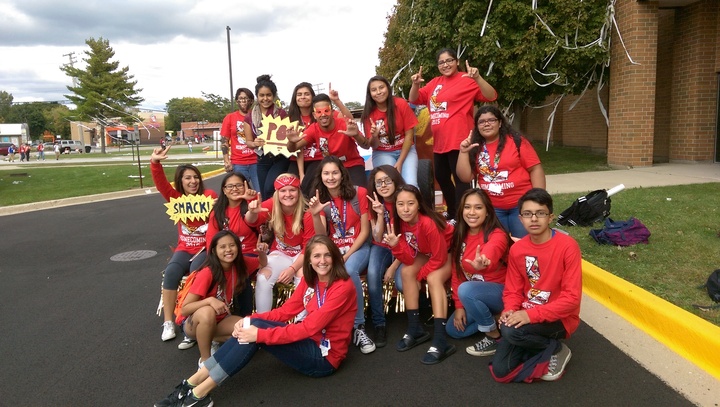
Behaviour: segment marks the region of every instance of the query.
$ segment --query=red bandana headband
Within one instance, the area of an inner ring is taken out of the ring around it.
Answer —
[[[286,186],[291,186],[296,188],[300,188],[300,179],[292,175],[282,175],[275,180],[274,185],[275,189],[278,190]]]

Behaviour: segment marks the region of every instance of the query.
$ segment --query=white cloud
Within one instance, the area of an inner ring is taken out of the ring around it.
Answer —
[[[74,52],[76,61],[81,64],[87,50],[85,39],[102,37],[110,41],[121,67],[128,66],[142,93],[145,107],[162,108],[169,99],[176,97],[200,97],[202,92],[230,97],[226,26],[230,26],[233,78],[233,86],[254,88],[256,76],[267,73],[272,74],[281,99],[288,101],[293,88],[298,82],[323,83],[326,92],[330,81],[343,100],[364,102],[366,81],[374,75],[387,24],[387,18],[396,0],[313,2],[290,2],[279,0],[245,1],[216,0],[198,1],[177,1],[155,0],[59,2],[50,0],[0,0],[0,55],[4,56],[0,70],[0,89],[13,94],[15,101],[63,100],[71,80],[58,68],[70,60],[64,55]]]

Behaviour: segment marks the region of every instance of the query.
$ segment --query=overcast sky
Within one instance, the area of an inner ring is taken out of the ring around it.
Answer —
[[[202,1],[180,0],[82,0],[0,0],[0,89],[12,94],[15,101],[48,101],[63,100],[71,80],[58,67],[69,62],[67,54],[75,52],[76,67],[83,67],[88,38],[106,38],[115,52],[114,60],[129,68],[145,101],[141,107],[163,109],[170,98],[201,97],[203,92],[230,98],[230,92],[226,26],[232,27],[230,32],[234,88],[247,87],[254,90],[257,76],[267,73],[273,75],[281,99],[288,102],[294,86],[303,81],[322,85],[325,92],[329,83],[338,90],[342,100],[364,102],[366,84],[378,64],[378,49],[382,46],[389,16],[396,0],[378,0],[290,1],[286,0],[212,0]]]

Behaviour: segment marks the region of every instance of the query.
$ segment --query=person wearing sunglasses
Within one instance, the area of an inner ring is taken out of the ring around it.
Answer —
[[[501,223],[512,236],[517,238],[525,236],[527,232],[520,221],[519,215],[518,199],[531,188],[545,188],[546,184],[545,174],[539,158],[530,142],[511,126],[497,107],[489,105],[478,109],[474,117],[476,125],[465,140],[461,141],[456,171],[461,181],[469,182],[475,178],[478,186],[489,194],[492,204]]]
[[[227,172],[231,171],[242,174],[249,180],[251,188],[259,188],[259,184],[257,172],[257,164],[258,158],[256,153],[247,142],[248,136],[251,136],[251,132],[245,128],[245,118],[249,113],[254,101],[254,95],[248,88],[238,88],[235,95],[238,108],[239,109],[226,115],[222,123],[220,134],[223,139],[222,146],[224,165]]]
[[[431,80],[423,87],[422,67],[411,78],[412,84],[409,94],[409,102],[416,105],[425,105],[429,108],[433,137],[434,169],[435,177],[442,191],[447,207],[448,217],[454,217],[457,211],[457,203],[464,192],[470,188],[470,184],[460,179],[456,172],[460,143],[473,127],[473,111],[475,102],[491,102],[497,100],[497,91],[479,74],[479,70],[466,61],[467,72],[459,71],[460,62],[457,54],[453,49],[445,48],[437,53],[437,66],[441,75]]]
[[[290,129],[285,133],[288,140],[288,150],[294,152],[306,146],[315,144],[324,157],[330,155],[338,157],[348,171],[352,184],[363,187],[366,185],[365,166],[363,158],[359,154],[358,145],[364,148],[369,148],[369,141],[358,128],[354,120],[350,117],[335,117],[330,97],[322,92],[313,98],[313,112],[316,122],[304,129],[302,139],[296,129]],[[305,177],[315,178],[315,174],[306,173]]]

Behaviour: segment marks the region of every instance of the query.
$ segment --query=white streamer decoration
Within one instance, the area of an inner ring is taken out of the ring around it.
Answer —
[[[493,0],[490,0],[482,28],[481,30],[480,37],[483,37],[484,33],[487,23],[489,15],[492,5]],[[533,0],[535,1],[537,0]]]

